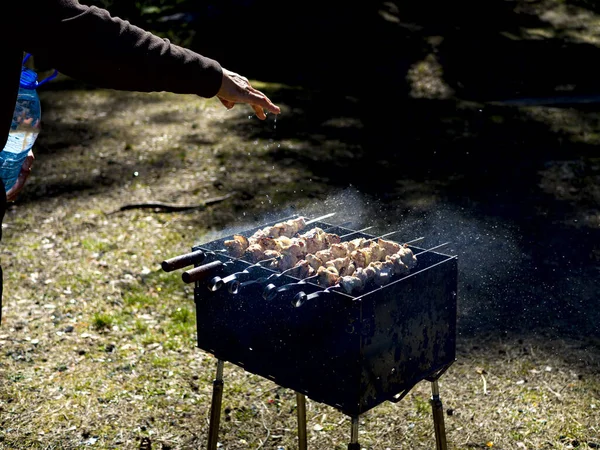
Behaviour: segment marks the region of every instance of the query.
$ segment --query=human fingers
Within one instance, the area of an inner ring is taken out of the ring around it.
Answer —
[[[7,201],[11,202],[16,200],[20,192],[23,188],[27,179],[31,172],[33,163],[35,159],[33,152],[30,150],[22,166],[21,170],[17,179],[15,183],[11,189],[6,193]]]
[[[263,93],[249,86],[249,90],[244,91],[242,102],[250,104],[253,108],[256,106],[275,114],[280,114],[280,108],[272,103],[272,101]]]
[[[14,186],[6,193],[6,198],[7,202],[11,202],[15,201],[15,200],[18,195],[18,191],[21,189],[18,187],[19,181],[18,183],[18,179]]]
[[[231,109],[235,106],[235,102],[226,100],[220,97],[218,97],[220,101],[227,109]]]
[[[25,169],[23,167],[15,183],[12,188],[6,193],[7,201],[11,202],[15,201],[19,194],[23,188],[28,177],[31,172],[31,168]]]
[[[266,109],[270,112],[275,114],[279,114],[281,112],[280,108],[273,103],[268,97],[267,95],[251,86],[249,86],[249,90],[260,98],[262,99],[261,106]]]
[[[22,166],[22,169],[25,170],[31,171],[32,166],[34,162],[35,158],[34,154],[32,150],[29,150],[29,151],[25,160]]]
[[[266,115],[262,107],[255,105],[251,105],[252,108],[255,112],[257,117],[261,120],[265,120],[267,116]]]

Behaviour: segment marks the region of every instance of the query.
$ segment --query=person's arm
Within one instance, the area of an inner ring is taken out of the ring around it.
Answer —
[[[75,0],[32,0],[28,2],[11,2],[9,8],[24,9],[9,16],[28,18],[26,30],[17,28],[13,35],[21,37],[24,49],[32,54],[43,53],[58,70],[70,76],[104,88],[141,91],[166,91],[175,93],[194,94],[208,98],[215,96],[229,109],[237,103],[250,104],[260,120],[266,118],[265,110],[279,115],[280,110],[266,95],[251,86],[246,78],[233,72],[223,69],[217,61],[171,43],[125,21],[111,16],[107,10],[81,5]]]
[[[20,32],[15,33],[15,39],[21,39],[24,50],[34,55],[41,54],[60,72],[102,88],[147,92],[154,91],[194,94],[208,98],[215,96],[221,87],[223,76],[222,68],[218,62],[171,43],[125,21],[110,15],[108,11],[95,7],[81,5],[75,0],[34,0],[27,2],[11,2],[19,10],[14,16],[19,23],[16,27]]]

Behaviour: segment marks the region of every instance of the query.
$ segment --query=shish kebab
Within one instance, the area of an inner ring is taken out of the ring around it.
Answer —
[[[245,257],[253,262],[272,257],[296,254],[304,252],[312,253],[327,247],[329,243],[340,242],[340,237],[334,234],[325,233],[319,228],[315,228],[297,238],[291,238],[306,226],[306,220],[302,217],[260,229],[247,239],[244,235],[235,234],[232,240],[225,240],[224,244],[230,255],[234,257]],[[282,266],[286,265],[288,267],[276,267],[283,270],[293,266],[282,262]]]
[[[272,258],[270,266],[303,279],[316,278],[319,285],[326,287],[339,285],[348,293],[362,289],[371,279],[377,284],[383,284],[395,274],[406,273],[416,265],[416,257],[407,246],[379,238],[375,241],[371,239],[359,238],[342,242],[338,235],[326,232],[316,227],[297,237],[291,237],[305,227],[304,217],[290,220],[259,230],[249,238],[235,234],[233,239],[223,243],[233,257],[245,256],[254,262]]]

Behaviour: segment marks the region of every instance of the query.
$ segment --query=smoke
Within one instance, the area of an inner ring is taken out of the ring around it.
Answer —
[[[375,236],[395,231],[389,238],[400,242],[404,242],[423,237],[415,246],[426,249],[446,243],[448,244],[434,251],[458,257],[459,282],[458,291],[459,332],[467,334],[490,329],[500,330],[521,329],[539,325],[547,326],[548,302],[552,301],[556,304],[559,300],[548,300],[552,289],[552,282],[540,275],[537,269],[538,262],[532,255],[524,238],[516,225],[499,216],[477,215],[473,210],[439,200],[419,209],[409,209],[404,205],[393,202],[381,202],[350,187],[332,194],[327,198],[299,208],[289,207],[276,209],[271,213],[251,218],[240,217],[239,222],[226,230],[221,230],[203,238],[205,242],[297,214],[312,218],[335,212],[334,216],[323,221],[353,229],[373,227],[366,232]]]
[[[438,202],[417,210],[405,209],[393,203],[383,203],[352,188],[348,188],[330,196],[325,200],[311,205],[300,213],[310,218],[334,212],[335,216],[325,220],[330,223],[343,224],[354,230],[372,226],[368,233],[378,236],[391,232],[396,232],[388,238],[405,242],[424,237],[416,246],[426,249],[447,243],[435,252],[457,256],[459,272],[459,329],[465,333],[475,331],[480,328],[508,328],[519,325],[519,320],[511,319],[515,309],[520,310],[532,295],[528,293],[522,282],[523,271],[528,262],[528,255],[521,250],[521,237],[517,229],[499,218],[491,217],[474,217],[473,212],[450,203]]]

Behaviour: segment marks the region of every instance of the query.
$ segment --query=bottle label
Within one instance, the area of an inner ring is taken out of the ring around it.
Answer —
[[[12,154],[16,154],[27,153],[32,147],[40,131],[34,131],[36,132],[17,130],[19,131],[11,131],[8,137],[7,142],[2,152],[7,152]],[[5,155],[5,157],[9,157],[9,155]]]

